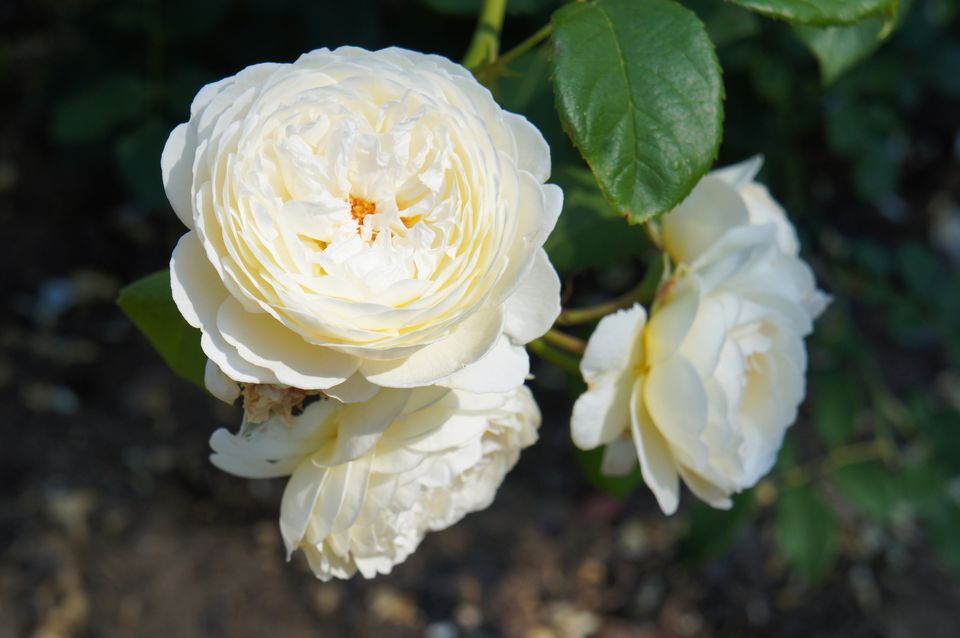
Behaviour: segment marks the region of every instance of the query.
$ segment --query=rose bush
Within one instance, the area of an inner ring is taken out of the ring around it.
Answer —
[[[291,64],[260,64],[203,88],[194,100],[189,121],[172,131],[161,158],[167,197],[189,231],[180,240],[171,259],[171,285],[175,302],[188,323],[202,330],[202,350],[228,378],[241,382],[328,390],[343,383],[405,388],[436,384],[479,392],[511,390],[523,382],[530,364],[522,345],[546,332],[559,312],[559,281],[542,248],[563,204],[560,188],[545,183],[551,171],[549,149],[541,134],[523,117],[502,110],[467,70],[440,57],[395,48],[372,52],[348,47],[310,52]]]
[[[756,163],[719,171],[703,179],[687,200],[663,220],[663,240],[675,263],[675,272],[662,284],[647,324],[644,308],[637,306],[603,318],[589,341],[580,367],[589,389],[575,403],[571,427],[575,444],[588,450],[605,444],[604,470],[609,473],[627,472],[639,460],[643,477],[666,514],[677,510],[680,478],[700,498],[715,507],[729,507],[731,495],[755,484],[772,466],[787,428],[793,423],[805,388],[806,353],[803,340],[828,301],[816,288],[811,269],[796,256],[796,237],[780,207],[752,179]]]
[[[319,579],[346,578],[358,571],[367,578],[389,571],[414,551],[426,532],[446,528],[470,512],[488,507],[505,475],[517,461],[521,449],[534,443],[541,416],[529,390],[522,386],[508,393],[475,394],[435,387],[412,390],[384,389],[366,403],[347,405],[331,399],[317,399],[291,420],[275,414],[259,424],[247,419],[236,436],[219,429],[211,438],[213,464],[232,474],[253,478],[292,475],[282,496],[280,528],[289,555],[300,548]]]

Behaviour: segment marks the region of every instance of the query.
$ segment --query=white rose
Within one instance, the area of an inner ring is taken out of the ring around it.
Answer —
[[[707,249],[730,228],[750,224],[756,225],[773,224],[776,229],[776,240],[782,252],[795,256],[799,254],[799,241],[794,228],[781,205],[772,198],[766,186],[753,180],[762,165],[762,157],[756,156],[741,163],[713,171],[701,179],[689,196],[675,209],[663,218],[662,229],[665,248],[675,261],[689,263]]]
[[[235,475],[254,478],[291,475],[282,499],[280,529],[289,554],[300,548],[319,579],[348,578],[358,571],[367,578],[389,571],[414,551],[427,531],[445,529],[470,512],[488,507],[505,475],[517,461],[521,449],[535,442],[541,414],[528,389],[522,386],[508,393],[476,394],[436,387],[411,390],[384,389],[366,403],[346,405],[331,399],[317,399],[289,422],[277,416],[259,424],[246,421],[237,436],[220,429],[211,438],[213,464]]]
[[[559,310],[559,279],[541,248],[563,205],[561,189],[549,184],[550,152],[541,134],[524,117],[503,111],[467,70],[443,58],[400,49],[369,51],[348,47],[308,53],[292,64],[260,64],[200,90],[192,105],[190,120],[172,131],[161,160],[168,199],[187,228],[170,261],[174,299],[187,321],[201,330],[203,351],[225,375],[234,381],[327,390],[349,379],[385,387],[414,387],[436,383],[472,391],[505,391],[522,383],[530,366],[522,345],[547,332]]]
[[[659,292],[648,323],[640,306],[603,318],[590,339],[580,367],[589,389],[575,403],[571,427],[574,442],[584,450],[606,445],[604,471],[617,473],[629,470],[638,457],[644,479],[666,514],[675,512],[678,504],[680,478],[700,498],[715,507],[730,507],[730,496],[755,484],[770,469],[805,392],[806,353],[803,341],[828,299],[816,289],[811,269],[794,254],[783,251],[779,223],[752,224],[749,217],[740,225],[733,225],[711,238],[701,221],[710,218],[725,203],[719,197],[699,201],[698,186],[678,221],[666,216],[663,235],[671,239],[672,255],[693,256],[690,262],[681,262]],[[707,177],[707,188],[723,193],[716,177]],[[693,213],[692,201],[705,204]]]

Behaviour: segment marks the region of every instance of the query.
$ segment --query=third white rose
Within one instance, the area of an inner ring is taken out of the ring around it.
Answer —
[[[700,498],[715,507],[730,507],[730,496],[755,484],[772,467],[787,428],[794,422],[805,391],[806,352],[803,339],[812,331],[812,322],[826,307],[827,297],[817,290],[811,269],[797,256],[796,236],[781,208],[752,179],[756,167],[742,165],[706,177],[679,209],[666,215],[663,225],[664,242],[675,263],[675,270],[659,291],[648,322],[640,305],[603,318],[590,339],[580,368],[589,388],[575,403],[571,431],[576,444],[585,450],[605,445],[604,470],[609,473],[626,472],[639,461],[643,477],[666,514],[677,510],[680,479]]]

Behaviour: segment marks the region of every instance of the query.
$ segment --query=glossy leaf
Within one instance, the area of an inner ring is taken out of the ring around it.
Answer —
[[[879,17],[869,17],[854,24],[843,26],[815,27],[801,26],[796,29],[797,35],[811,51],[817,59],[820,68],[823,84],[828,85],[868,56],[880,46],[885,28],[885,20]]]
[[[169,270],[163,270],[144,277],[122,289],[117,302],[124,312],[143,333],[172,369],[179,375],[203,388],[203,381],[206,358],[200,347],[200,331],[186,323],[172,299]]]
[[[685,198],[715,160],[721,137],[723,88],[714,48],[703,25],[690,10],[670,0],[600,0],[588,3],[570,3],[553,14],[554,86],[557,108],[564,127],[591,168],[605,196],[616,210],[639,223],[670,210]]]
[[[897,0],[727,0],[733,3],[769,17],[800,24],[822,26],[854,23],[866,17],[884,12],[891,12],[896,8]]]

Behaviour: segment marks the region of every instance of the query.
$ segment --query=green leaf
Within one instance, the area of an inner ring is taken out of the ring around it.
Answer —
[[[843,495],[858,509],[866,515],[877,520],[886,520],[903,508],[915,513],[927,512],[939,506],[945,500],[947,483],[950,474],[934,464],[926,463],[918,464],[896,471],[877,461],[867,461],[838,468],[832,474],[833,481]]]
[[[621,215],[613,210],[600,191],[590,172],[584,168],[567,166],[559,169],[553,179],[564,189],[564,210],[545,245],[552,263],[561,274],[571,274],[585,269],[609,265],[639,254],[648,244],[641,226],[628,226]]]
[[[689,518],[689,528],[680,545],[680,555],[683,560],[694,563],[701,563],[722,553],[730,547],[740,531],[752,517],[756,509],[756,502],[753,493],[749,491],[735,496],[733,500],[733,507],[728,510],[715,509],[703,504],[698,504],[692,511]]]
[[[832,475],[833,480],[839,489],[850,502],[868,516],[880,520],[888,518],[899,499],[898,488],[890,470],[879,462],[871,461],[844,466],[834,471]]]
[[[868,16],[886,12],[892,12],[896,8],[897,0],[727,0],[732,3],[769,17],[800,24],[821,26],[845,24],[850,24]]]
[[[833,26],[823,27],[799,26],[794,29],[801,41],[809,48],[816,58],[820,67],[822,81],[825,86],[833,83],[837,78],[873,53],[882,44],[886,20],[880,17],[872,16],[848,26]]]
[[[200,347],[200,332],[185,321],[173,301],[170,285],[170,275],[167,269],[147,276],[123,288],[120,293],[117,302],[123,311],[143,333],[168,364],[177,374],[203,388],[206,359]]]
[[[950,502],[943,502],[940,507],[930,512],[925,518],[927,536],[930,543],[934,549],[947,566],[954,570],[960,572],[960,507]]]
[[[604,446],[588,451],[576,450],[577,459],[585,477],[590,484],[602,491],[619,499],[624,499],[643,482],[641,471],[638,464],[631,473],[625,476],[607,476],[601,472],[601,466],[604,453]]]
[[[953,410],[941,413],[933,414],[918,420],[921,430],[931,443],[933,458],[942,466],[955,473],[960,473],[960,413]]]
[[[813,416],[814,424],[820,436],[831,447],[841,445],[849,440],[855,432],[858,414],[863,408],[865,400],[860,384],[847,373],[837,371],[820,375],[816,379],[811,396],[813,400]]]
[[[784,490],[779,497],[776,513],[775,534],[778,545],[789,562],[800,575],[811,581],[816,581],[823,577],[832,566],[837,554],[838,538],[837,521],[835,515],[816,490],[809,486]]]
[[[52,134],[57,141],[65,143],[79,143],[97,140],[113,130],[116,126],[132,119],[140,113],[147,101],[146,85],[141,78],[134,75],[118,73],[104,77],[61,102],[56,108],[53,115]]]
[[[798,36],[817,58],[820,68],[823,85],[828,85],[874,52],[900,24],[910,5],[910,0],[901,0],[892,3],[882,15],[868,16],[852,24],[826,27],[802,26],[794,27]]]
[[[722,83],[715,51],[702,23],[689,10],[670,0],[600,0],[596,2],[568,4],[553,14],[554,89],[561,122],[593,172],[605,196],[616,210],[638,223],[667,212],[685,198],[716,157],[722,130]]]

